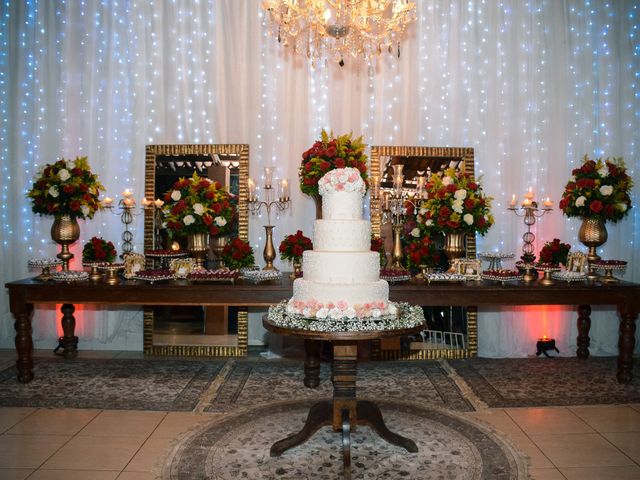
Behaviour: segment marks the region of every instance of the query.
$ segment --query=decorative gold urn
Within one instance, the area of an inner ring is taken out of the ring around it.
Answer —
[[[198,267],[203,267],[206,261],[209,248],[209,233],[204,233],[200,232],[198,233],[192,233],[187,235],[187,249],[194,258]]]
[[[448,261],[449,265],[449,272],[453,272],[455,270],[453,265],[454,259],[463,257],[465,252],[465,233],[461,232],[454,232],[450,233],[446,233],[445,236],[444,246],[443,250]]]
[[[69,270],[69,262],[75,255],[69,251],[69,246],[77,241],[80,235],[80,229],[76,218],[69,215],[64,215],[60,216],[56,216],[51,229],[51,238],[62,247],[61,251],[56,257],[62,260],[62,270]]]
[[[225,266],[222,258],[222,254],[224,249],[229,242],[229,235],[214,236],[211,241],[211,249],[215,257],[215,261],[217,262],[216,268],[221,268]]]
[[[265,245],[263,253],[263,257],[266,264],[263,270],[277,270],[277,268],[272,264],[276,257],[276,252],[273,243],[273,225],[265,225],[266,236]]]
[[[302,259],[300,258],[295,258],[292,263],[293,267],[293,271],[290,276],[290,278],[295,279],[299,277],[300,277],[302,270]]]
[[[608,235],[604,221],[600,219],[590,218],[583,218],[583,221],[579,230],[578,236],[581,243],[588,247],[588,253],[587,257],[589,265],[588,279],[595,279],[599,277],[592,264],[602,258],[597,254],[596,249],[607,241]]]

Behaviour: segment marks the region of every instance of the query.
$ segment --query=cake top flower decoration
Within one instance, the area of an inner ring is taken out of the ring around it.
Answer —
[[[326,193],[341,192],[356,192],[363,196],[366,192],[366,185],[362,178],[359,170],[355,168],[347,167],[345,168],[341,168],[330,171],[321,178],[318,185],[319,195],[325,195]]]

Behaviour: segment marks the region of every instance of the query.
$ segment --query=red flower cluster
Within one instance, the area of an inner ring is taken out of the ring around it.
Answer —
[[[569,217],[593,218],[605,221],[617,222],[629,213],[631,206],[631,200],[629,194],[633,185],[632,179],[626,173],[626,169],[622,159],[591,160],[585,155],[583,166],[572,171],[572,177],[566,185],[562,198],[559,203],[559,208]]]
[[[372,237],[371,239],[370,250],[379,253],[380,257],[380,266],[383,267],[386,263],[386,254],[384,246],[384,240],[379,237]]]
[[[552,242],[546,242],[539,254],[539,261],[542,263],[547,263],[555,265],[566,264],[568,255],[571,248],[570,244],[562,243],[559,239],[555,238]]]
[[[116,250],[112,242],[103,239],[98,237],[93,237],[83,246],[82,259],[84,263],[95,262],[113,262],[116,257]]]
[[[408,237],[412,239],[404,246],[404,256],[408,268],[419,269],[423,265],[431,266],[436,265],[440,262],[440,253],[437,251],[435,243],[427,236],[423,236],[422,238]]]
[[[299,230],[294,234],[292,234],[285,237],[280,244],[279,249],[280,255],[282,260],[300,261],[304,251],[313,249],[313,245],[311,239],[305,236],[301,230]]]
[[[339,168],[352,167],[359,170],[363,179],[367,184],[367,157],[364,153],[365,146],[362,142],[362,136],[352,140],[351,134],[330,138],[326,131],[322,129],[321,139],[315,142],[312,147],[305,151],[302,155],[302,161],[299,172],[301,191],[308,195],[318,195],[318,182],[328,171]]]
[[[226,266],[233,270],[237,270],[241,268],[252,266],[255,262],[253,250],[249,243],[237,237],[231,240],[223,249],[221,257]]]

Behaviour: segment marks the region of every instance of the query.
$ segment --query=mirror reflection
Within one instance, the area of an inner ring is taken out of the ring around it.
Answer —
[[[194,306],[190,307],[167,306],[145,309],[145,353],[156,355],[234,356],[246,354],[247,342],[247,310],[231,306],[209,307]],[[246,187],[248,175],[249,145],[148,145],[146,149],[146,167],[145,190],[147,198],[162,199],[179,178],[190,178],[195,171],[199,176],[217,181],[236,197],[238,214],[234,221],[229,237],[238,237],[244,240],[248,239],[248,225]],[[172,235],[162,227],[162,211],[157,208],[145,215],[145,250],[185,250],[187,238]],[[211,237],[203,267],[216,269],[217,265],[215,250],[228,240],[224,238]],[[151,262],[161,262],[166,259],[147,259],[148,268],[152,267]]]

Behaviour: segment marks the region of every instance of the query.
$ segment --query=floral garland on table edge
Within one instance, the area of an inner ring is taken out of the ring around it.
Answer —
[[[305,250],[312,250],[313,248],[312,240],[304,235],[300,229],[295,234],[287,235],[282,241],[279,246],[280,256],[282,260],[289,260],[293,262],[300,261]]]
[[[242,268],[253,266],[255,262],[253,249],[248,242],[247,242],[237,237],[231,240],[223,249],[221,256],[222,260],[226,266],[233,270],[238,270]]]
[[[568,255],[572,246],[566,243],[562,243],[559,239],[555,238],[552,242],[546,242],[540,252],[539,257],[540,263],[553,265],[556,266],[561,264],[566,265]]]
[[[232,220],[236,217],[236,198],[217,182],[199,176],[194,172],[192,178],[181,178],[175,182],[172,189],[166,192],[164,198],[165,204],[162,208],[164,218],[163,227],[168,229],[176,235],[186,235],[194,233],[208,233],[213,236],[224,235],[231,231]]]
[[[426,228],[445,233],[460,233],[484,235],[493,224],[494,219],[491,213],[491,202],[492,198],[485,195],[480,185],[473,176],[451,168],[432,175],[426,185],[427,200],[422,204],[417,213],[418,223],[423,223]]]
[[[82,259],[83,263],[100,262],[106,262],[110,263],[115,261],[117,252],[114,245],[111,241],[107,241],[100,237],[93,236],[84,246],[82,252]]]
[[[97,175],[92,173],[86,157],[76,157],[75,160],[59,160],[52,164],[48,164],[40,168],[38,175],[27,195],[32,201],[32,211],[38,215],[61,216],[68,215],[74,218],[87,219],[93,218],[94,214],[103,207],[98,200],[101,191],[105,190],[104,186],[99,182]]]
[[[351,305],[344,301],[322,303],[315,300],[294,300],[293,298],[288,301],[286,310],[287,314],[300,315],[306,318],[327,319],[337,320],[342,319],[352,320],[358,318],[371,318],[375,319],[384,316],[397,314],[397,308],[395,304],[382,301],[375,301]]]
[[[585,154],[582,167],[572,170],[572,176],[565,187],[559,207],[567,217],[576,217],[596,219],[616,223],[627,215],[632,207],[630,194],[633,183],[632,179],[626,172],[626,168],[622,158],[591,160]]]
[[[317,196],[320,179],[330,170],[348,167],[352,167],[358,170],[363,181],[367,184],[367,157],[364,153],[365,145],[362,141],[362,136],[353,139],[351,133],[334,137],[332,131],[329,135],[324,128],[321,133],[321,138],[314,143],[312,147],[305,151],[302,155],[302,160],[299,170],[300,187],[302,192],[311,196]]]

